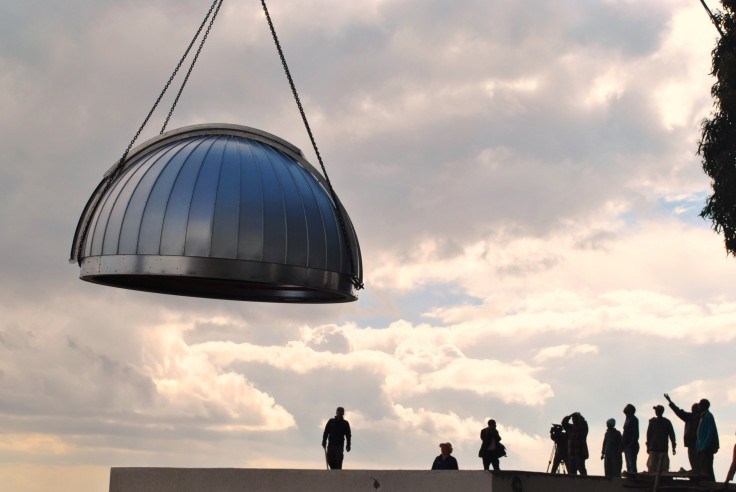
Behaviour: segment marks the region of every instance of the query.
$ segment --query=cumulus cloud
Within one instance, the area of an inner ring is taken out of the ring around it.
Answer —
[[[702,379],[694,380],[673,389],[670,394],[675,402],[682,402],[681,407],[687,409],[690,402],[694,403],[703,398],[708,399],[711,403],[713,409],[736,403],[736,391],[731,389],[736,381],[736,376],[732,375],[725,375],[721,378],[717,374],[714,378],[706,380]]]
[[[131,418],[141,425],[178,422],[188,425],[199,425],[210,430],[283,430],[295,425],[293,417],[267,393],[257,388],[240,374],[225,372],[191,350],[182,339],[181,326],[176,324],[177,315],[162,313],[158,316],[162,325],[143,323],[139,328],[118,333],[122,342],[114,347],[107,347],[106,342],[114,339],[114,332],[101,333],[99,339],[73,326],[79,320],[77,312],[39,310],[32,317],[24,309],[7,309],[3,311],[6,326],[0,328],[0,351],[3,355],[0,367],[4,398],[12,394],[12,403],[4,411],[15,419],[29,412],[31,418],[44,416],[48,419],[49,406],[53,401],[56,409],[79,418],[88,418],[97,413],[98,424],[112,426],[121,419]],[[96,314],[94,304],[89,304],[88,318],[108,318],[107,329],[114,329],[116,324],[103,309]]]
[[[316,331],[336,332],[334,327],[303,330],[303,340],[289,342],[286,346],[261,347],[248,344],[235,344],[224,342],[208,342],[192,347],[193,352],[209,356],[219,366],[228,366],[237,361],[265,364],[304,375],[322,368],[328,368],[334,371],[366,370],[379,375],[383,380],[382,389],[395,402],[412,395],[442,390],[468,391],[481,396],[491,395],[503,401],[520,403],[524,405],[539,405],[552,395],[551,387],[535,378],[536,369],[522,362],[505,363],[497,360],[468,358],[456,345],[436,342],[443,338],[462,338],[462,334],[427,326],[414,327],[402,322],[379,330],[369,330],[348,326],[341,329],[344,336],[340,345],[354,347],[349,353],[333,352],[309,346]],[[371,340],[371,335],[375,335],[376,341]],[[388,344],[386,338],[392,339]]]
[[[147,341],[147,347],[156,347],[159,351],[149,348],[146,355],[148,371],[157,390],[158,404],[148,412],[162,420],[183,418],[203,421],[209,430],[283,430],[295,425],[293,417],[266,392],[259,390],[242,375],[223,371],[201,354],[191,350],[181,339],[181,334],[177,329],[161,330],[156,331]],[[151,340],[158,337],[163,340]]]

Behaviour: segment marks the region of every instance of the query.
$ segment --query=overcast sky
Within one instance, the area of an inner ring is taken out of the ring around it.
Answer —
[[[342,404],[355,435],[344,468],[428,469],[442,441],[452,441],[461,469],[481,469],[478,434],[488,418],[495,418],[509,454],[501,468],[546,471],[551,448],[549,425],[578,410],[589,420],[590,474],[604,473],[598,454],[607,418],[614,417],[620,429],[626,403],[637,406],[642,432],[665,391],[684,408],[703,397],[710,399],[722,441],[715,468],[719,481],[725,477],[736,432],[736,288],[736,259],[726,256],[722,241],[698,215],[710,188],[696,154],[700,123],[711,111],[710,53],[718,35],[698,0],[270,0],[269,8],[331,180],[355,225],[362,246],[366,288],[356,303],[317,306],[279,305],[195,299],[120,290],[81,282],[77,265],[67,262],[76,221],[103,173],[120,157],[166,81],[211,2],[200,0],[0,0],[0,484],[9,492],[106,490],[110,466],[323,468],[320,440],[324,422]],[[236,123],[268,131],[300,147],[313,165],[317,162],[284,75],[259,2],[226,0],[169,128],[201,123]],[[172,99],[167,99],[139,142],[156,135]],[[689,468],[684,447],[670,465]],[[684,425],[667,409],[681,442]]]

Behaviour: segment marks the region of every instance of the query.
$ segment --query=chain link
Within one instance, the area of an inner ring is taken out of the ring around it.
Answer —
[[[265,0],[261,0],[262,6],[284,70],[292,92],[314,150],[328,186],[329,192],[336,206],[338,218],[345,241],[352,274],[351,279],[354,287],[358,290],[364,288],[361,277],[358,274],[344,218],[341,209],[341,204],[332,186],[314,137],[310,127],[285,58],[273,24],[266,5]]]
[[[219,0],[217,7],[212,15],[208,26],[204,34],[197,50],[195,54],[185,77],[172,105],[159,134],[163,134],[174,111],[185,86],[190,76],[196,62],[200,54],[222,4],[223,0]],[[211,8],[207,16],[209,16],[212,11]],[[205,21],[208,19],[205,16]],[[199,36],[199,30],[197,34]]]
[[[111,185],[119,175],[126,159],[135,142],[140,135],[163,97],[167,91],[211,15],[216,6],[218,10],[224,0],[214,0],[201,24],[199,26],[194,36],[149,112],[125,150],[122,156],[116,164],[111,170],[103,179],[104,184],[101,190],[97,195],[98,198],[89,210],[88,216],[82,220],[86,221],[83,226],[76,251],[76,259],[81,267],[82,257],[82,250],[89,228],[92,217],[99,203],[99,198],[105,195]],[[184,83],[181,88],[173,105],[175,105],[183,89]],[[208,34],[215,16],[213,16],[207,29]],[[166,121],[167,123],[173,111],[174,107],[172,106]],[[196,55],[202,50],[203,38]],[[191,72],[194,64],[193,62],[187,74],[187,78]]]

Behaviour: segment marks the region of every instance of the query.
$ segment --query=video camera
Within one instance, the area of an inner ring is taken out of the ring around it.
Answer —
[[[566,442],[567,438],[567,434],[561,424],[552,424],[550,431],[550,437],[554,442],[558,444]]]

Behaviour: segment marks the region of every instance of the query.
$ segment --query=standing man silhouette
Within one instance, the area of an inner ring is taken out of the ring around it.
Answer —
[[[489,468],[492,464],[494,471],[500,469],[499,464],[499,458],[501,454],[502,445],[500,444],[501,438],[497,429],[496,421],[493,419],[489,419],[487,427],[481,430],[480,434],[480,438],[482,441],[481,447],[479,451],[479,455],[482,459],[484,470],[489,470]]]
[[[648,472],[653,473],[658,473],[665,472],[669,470],[668,444],[670,440],[672,444],[672,454],[676,455],[676,442],[675,433],[671,421],[663,416],[664,408],[662,405],[655,405],[653,408],[655,412],[655,417],[651,418],[647,429],[647,434],[646,447],[648,456],[647,463]]]
[[[568,454],[567,469],[569,474],[574,475],[578,473],[583,476],[587,475],[585,463],[589,456],[587,444],[588,426],[587,422],[579,412],[575,412],[567,416],[562,420],[561,424],[567,433],[568,437]]]
[[[701,475],[705,475],[710,481],[715,481],[713,466],[714,454],[719,450],[719,439],[717,430],[713,415],[709,410],[710,404],[709,400],[705,399],[701,399],[698,405],[701,413],[700,422],[697,434],[696,447],[698,463],[698,471]]]
[[[666,392],[663,397],[669,402],[669,406],[680,419],[685,422],[683,441],[685,446],[688,450],[688,457],[692,470],[697,473],[697,457],[696,448],[697,434],[700,418],[699,403],[693,403],[691,407],[691,412],[680,409],[671,399]]]
[[[607,428],[602,445],[601,458],[604,462],[604,471],[606,478],[620,477],[622,469],[622,454],[623,450],[622,443],[622,435],[615,427],[615,419],[611,418],[606,421]]]
[[[343,457],[343,447],[345,440],[347,443],[345,450],[350,453],[351,447],[351,430],[348,421],[344,419],[344,408],[339,406],[336,410],[336,416],[328,420],[323,433],[322,447],[326,449],[327,461],[330,469],[342,469]]]
[[[636,409],[633,404],[628,403],[622,412],[627,416],[623,426],[622,443],[627,471],[630,474],[637,474],[637,457],[639,450],[639,423],[638,419],[635,415]]]

